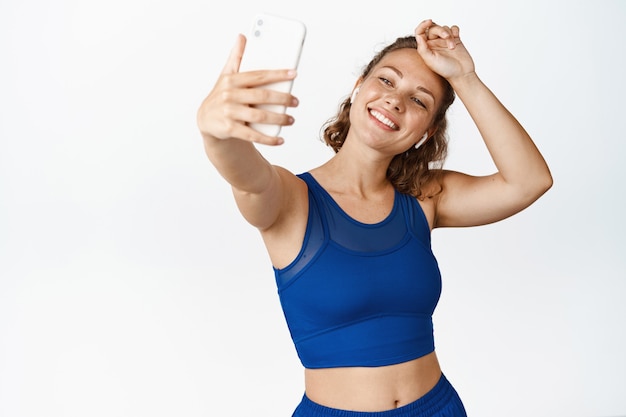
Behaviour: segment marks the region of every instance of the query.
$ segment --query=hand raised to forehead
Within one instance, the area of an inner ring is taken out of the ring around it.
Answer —
[[[415,30],[415,34],[418,52],[430,69],[450,81],[454,79],[474,72],[474,64],[472,59],[462,42],[460,36],[460,29],[456,25],[451,27],[438,25],[430,20],[425,20],[418,25]]]

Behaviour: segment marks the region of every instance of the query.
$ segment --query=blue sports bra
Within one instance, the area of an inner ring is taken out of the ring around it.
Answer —
[[[414,197],[396,192],[392,211],[386,219],[376,224],[364,224],[349,217],[309,173],[297,175],[308,185],[309,210],[307,227],[302,247],[296,259],[284,269],[274,269],[280,301],[292,339],[301,362],[307,368],[321,368],[359,366],[381,366],[399,363],[418,358],[434,351],[432,316],[441,294],[441,278],[437,263],[430,246],[430,228],[421,207]]]

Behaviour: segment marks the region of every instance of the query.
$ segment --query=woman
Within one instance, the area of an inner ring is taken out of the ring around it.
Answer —
[[[465,416],[464,408],[454,389],[444,377],[434,350],[431,317],[441,291],[439,269],[430,249],[430,232],[433,228],[483,225],[504,219],[526,208],[553,185],[548,167],[527,133],[476,75],[473,61],[461,41],[458,27],[439,26],[427,19],[418,25],[413,36],[400,38],[373,58],[356,83],[351,98],[342,103],[338,116],[325,126],[324,137],[337,153],[324,164],[298,176],[265,160],[252,144],[280,145],[284,140],[263,135],[247,126],[253,121],[287,126],[295,122],[289,115],[273,114],[250,106],[265,103],[296,107],[299,101],[291,95],[263,90],[258,86],[294,78],[295,71],[280,70],[237,73],[246,40],[240,36],[215,86],[198,110],[198,122],[208,158],[231,186],[238,206],[245,219],[260,231],[275,271],[282,306],[299,356],[305,368],[305,395],[293,416]],[[479,130],[498,170],[490,176],[478,177],[441,169],[446,149],[446,110],[457,95],[462,100]]]

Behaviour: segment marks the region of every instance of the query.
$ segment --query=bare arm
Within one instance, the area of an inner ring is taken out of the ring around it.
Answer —
[[[276,222],[290,200],[285,197],[285,188],[295,184],[296,177],[284,170],[272,165],[259,153],[254,144],[278,145],[283,142],[282,138],[265,136],[249,127],[247,123],[256,122],[286,125],[293,123],[293,119],[287,115],[273,113],[250,106],[256,104],[279,104],[291,107],[297,105],[297,100],[291,95],[255,87],[270,83],[295,78],[295,72],[285,70],[238,72],[245,45],[245,38],[240,34],[219,78],[210,94],[205,99],[198,110],[197,121],[204,143],[205,152],[222,177],[231,185],[239,208],[244,217],[253,225],[261,229],[266,229]]]
[[[512,215],[526,208],[548,190],[552,184],[552,177],[542,156],[525,130],[492,93],[480,80],[476,74],[473,73],[462,79],[453,81],[452,85],[473,119],[497,168],[497,172],[488,176],[476,177],[450,172],[444,176],[444,193],[439,201],[437,213],[437,226],[469,226],[495,222]]]
[[[552,178],[546,162],[523,127],[476,75],[473,62],[460,40],[458,27],[447,28],[438,26],[428,31],[428,38],[433,40],[427,41],[425,28],[431,23],[423,22],[416,30],[418,41],[418,50],[431,69],[446,78],[464,104],[477,127],[497,168],[497,172],[491,175],[478,177],[450,171],[444,173],[443,190],[437,201],[435,227],[480,225],[498,221],[517,213],[530,205],[552,186]]]

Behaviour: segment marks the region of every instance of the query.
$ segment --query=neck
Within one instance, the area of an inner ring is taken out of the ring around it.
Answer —
[[[323,165],[316,170],[327,178],[332,178],[333,187],[345,193],[355,194],[361,196],[365,196],[379,193],[383,191],[388,191],[391,185],[386,176],[387,170],[392,158],[386,156],[382,156],[371,149],[363,147],[356,149],[346,143],[336,155]]]

